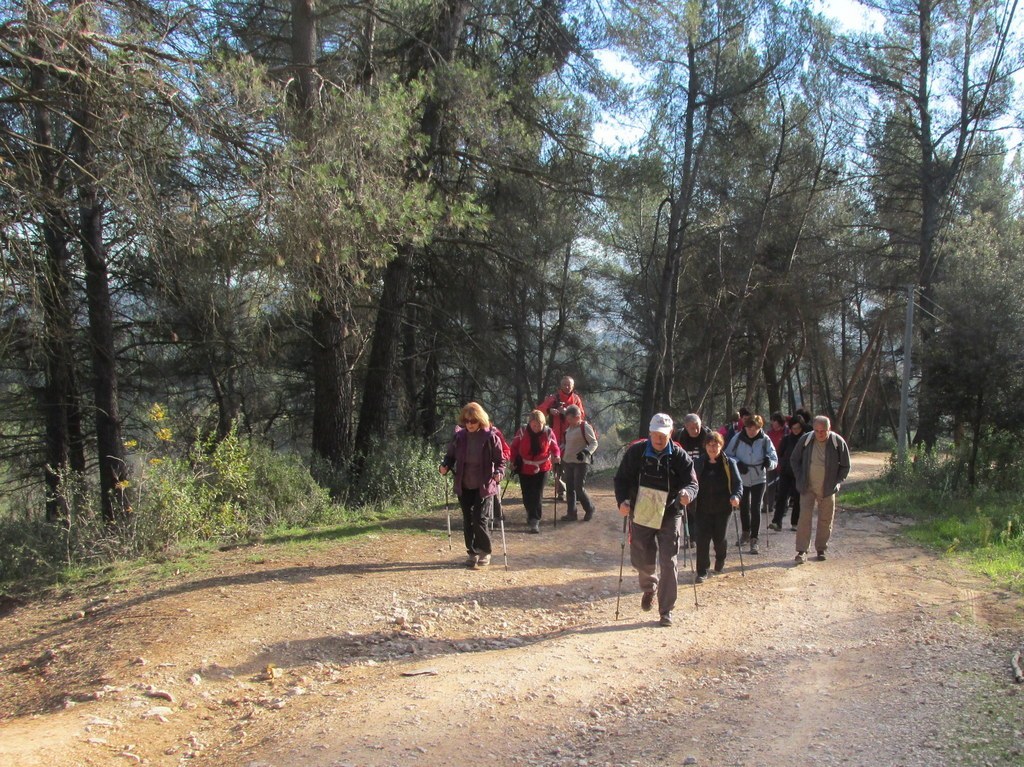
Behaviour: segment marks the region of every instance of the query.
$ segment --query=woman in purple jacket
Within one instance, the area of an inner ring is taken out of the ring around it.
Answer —
[[[484,517],[484,508],[488,497],[497,495],[500,481],[504,475],[505,463],[501,441],[491,423],[488,415],[478,403],[470,402],[462,408],[457,430],[448,446],[444,460],[438,469],[443,476],[454,470],[454,488],[462,508],[464,535],[468,558],[466,564],[473,569],[490,564],[492,548]]]

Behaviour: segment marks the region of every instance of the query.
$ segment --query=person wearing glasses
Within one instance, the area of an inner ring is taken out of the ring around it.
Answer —
[[[811,539],[811,530],[817,508],[817,520],[815,532],[815,546],[818,561],[824,561],[833,526],[836,504],[836,497],[841,484],[849,474],[851,465],[849,449],[844,439],[832,431],[829,418],[822,414],[813,418],[813,432],[800,439],[793,450],[790,462],[794,475],[797,489],[800,494],[800,514],[796,536],[796,564],[804,564]]]
[[[483,512],[488,499],[498,495],[500,482],[505,472],[505,459],[501,441],[486,412],[477,402],[470,402],[461,409],[459,423],[462,428],[457,429],[447,449],[444,459],[439,468],[442,476],[454,471],[454,487],[463,515],[463,528],[469,568],[474,569],[490,565],[492,548]]]

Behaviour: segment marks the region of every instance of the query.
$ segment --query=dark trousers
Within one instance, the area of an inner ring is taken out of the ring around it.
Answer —
[[[589,468],[589,464],[568,462],[562,464],[563,470],[563,478],[566,484],[567,517],[571,519],[577,517],[577,500],[586,514],[590,515],[594,514],[594,506],[585,488],[585,481]]]
[[[533,475],[520,474],[519,478],[522,494],[523,503],[527,513],[527,521],[541,520],[542,516],[543,491],[548,472],[541,472]]]
[[[749,532],[751,538],[758,538],[760,526],[761,506],[766,486],[764,482],[758,485],[744,486],[740,509],[740,519],[743,532]]]
[[[710,546],[714,543],[716,563],[716,570],[724,565],[728,548],[727,539],[728,524],[732,513],[731,507],[728,513],[712,513],[693,516],[695,528],[696,556],[696,570],[699,575],[706,575],[711,565],[710,554]]]
[[[492,554],[492,548],[484,517],[484,508],[488,498],[480,496],[480,488],[470,489],[463,488],[462,493],[458,496],[463,518],[463,525],[465,542],[468,555]]]
[[[779,481],[779,474],[777,469],[767,473],[767,479],[765,492],[763,502],[763,506],[765,513],[770,514],[774,513]]]
[[[773,523],[781,525],[788,505],[792,500],[791,525],[797,525],[800,514],[800,494],[797,492],[795,478],[792,474],[781,474],[779,481],[779,485],[776,495],[776,500],[773,519]]]

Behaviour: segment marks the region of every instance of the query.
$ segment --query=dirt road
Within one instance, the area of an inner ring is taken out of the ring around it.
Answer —
[[[627,559],[620,620],[614,620],[622,535],[608,481],[594,485],[599,514],[591,523],[545,523],[541,535],[526,535],[522,506],[509,504],[507,572],[498,546],[490,569],[462,570],[458,530],[452,552],[445,536],[385,530],[353,543],[248,548],[217,555],[207,568],[128,588],[7,606],[0,623],[0,764],[14,767],[129,764],[258,766],[513,765],[557,766],[679,764],[718,765],[995,765],[1024,763],[1024,700],[1009,671],[1009,656],[1023,641],[1020,601],[966,575],[946,560],[901,542],[898,521],[841,509],[828,562],[793,566],[793,532],[771,533],[757,556],[744,555],[744,573],[734,547],[724,573],[693,589],[687,561],[673,628],[659,628],[639,607],[639,593]],[[854,456],[859,476],[878,469],[879,456]],[[444,513],[435,511],[428,524],[443,530]]]

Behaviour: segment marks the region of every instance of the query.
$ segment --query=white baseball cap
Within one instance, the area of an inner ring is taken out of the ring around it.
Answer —
[[[650,432],[658,432],[671,437],[673,430],[673,421],[671,417],[664,413],[657,413],[651,418],[649,429]]]

